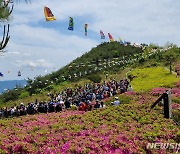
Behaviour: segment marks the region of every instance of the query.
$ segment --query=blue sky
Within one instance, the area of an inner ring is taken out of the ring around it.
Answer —
[[[180,23],[179,19],[180,13],[180,1],[174,0],[147,0],[149,1],[141,0],[93,0],[32,0],[31,4],[19,3],[15,3],[14,10],[11,17],[10,24],[11,25],[10,32],[11,38],[4,54],[0,56],[0,72],[4,72],[4,77],[0,79],[1,80],[5,80],[22,79],[33,78],[38,75],[44,75],[53,71],[55,71],[64,66],[87,51],[101,43],[99,32],[101,28],[106,35],[106,41],[108,41],[107,32],[111,33],[115,40],[119,40],[119,36],[127,41],[141,43],[151,43],[163,45],[168,41],[175,44],[180,45],[180,29],[179,31]],[[48,6],[52,11],[57,20],[50,22],[46,22],[44,16],[44,6]],[[74,31],[67,31],[69,16],[74,17]],[[84,36],[84,23],[88,23],[88,37]],[[18,78],[17,73],[20,69],[22,76]]]

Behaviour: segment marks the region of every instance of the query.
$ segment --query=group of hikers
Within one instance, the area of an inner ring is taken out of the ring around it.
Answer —
[[[70,88],[65,89],[60,92],[56,94],[48,93],[48,95],[50,98],[48,102],[46,101],[40,101],[39,103],[37,99],[34,103],[29,103],[26,107],[23,102],[18,106],[13,106],[9,108],[5,107],[3,107],[0,111],[0,118],[5,117],[9,117],[20,116],[29,114],[30,115],[38,113],[42,113],[59,112],[63,110],[68,109],[83,111],[89,111],[93,109],[94,108],[103,108],[105,107],[104,103],[104,99],[126,92],[129,87],[131,91],[132,89],[133,88],[129,85],[129,81],[127,79],[121,80],[118,82],[114,79],[111,80],[107,82],[105,80],[102,84],[98,83],[93,84],[91,83],[85,84],[85,87],[79,86],[74,89]],[[118,97],[115,97],[114,105],[119,105],[120,101],[119,103]]]

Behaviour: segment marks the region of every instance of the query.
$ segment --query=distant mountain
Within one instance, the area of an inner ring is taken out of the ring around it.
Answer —
[[[7,89],[11,89],[15,88],[15,86],[23,87],[23,86],[27,84],[27,81],[25,80],[10,80],[8,81],[0,81],[0,94],[1,94]]]

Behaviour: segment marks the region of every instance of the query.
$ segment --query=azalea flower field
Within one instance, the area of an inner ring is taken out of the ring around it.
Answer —
[[[146,95],[131,93],[125,93],[127,94],[120,95],[121,105],[117,107],[109,105],[112,99],[105,101],[106,108],[85,112],[67,110],[60,113],[53,113],[34,115],[23,116],[18,118],[4,119],[0,119],[0,153],[19,153],[23,154],[28,153],[46,154],[67,153],[97,153],[115,153],[119,154],[124,153],[128,154],[133,153],[171,153],[176,151],[164,149],[159,150],[151,149],[147,149],[147,144],[156,142],[159,143],[177,143],[180,138],[180,133],[178,127],[173,120],[165,119],[163,116],[161,106],[156,106],[152,111],[150,108],[151,104],[159,97],[151,95]],[[180,110],[180,106],[176,106],[175,110]]]

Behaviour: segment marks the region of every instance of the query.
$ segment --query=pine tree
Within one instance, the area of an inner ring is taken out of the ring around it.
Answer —
[[[7,20],[8,21],[11,14],[13,10],[13,2],[10,0],[0,0],[0,28],[3,28],[2,39],[0,43],[0,52],[3,52],[3,50],[7,45],[10,38],[9,33],[9,24],[7,24]]]

